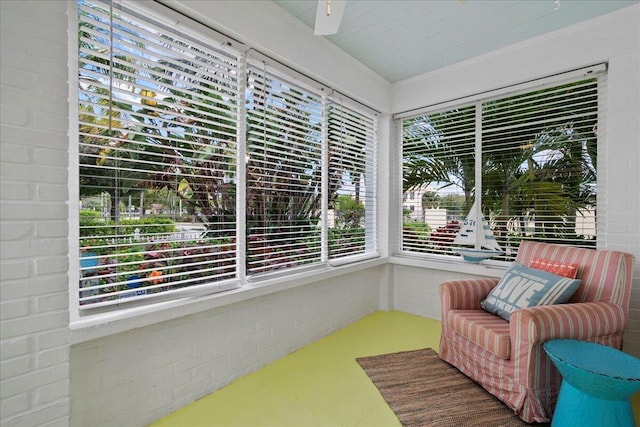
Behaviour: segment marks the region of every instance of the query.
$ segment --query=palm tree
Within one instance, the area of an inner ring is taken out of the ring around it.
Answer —
[[[557,240],[575,236],[576,212],[595,205],[595,138],[588,136],[596,124],[597,98],[596,93],[585,90],[585,82],[576,82],[557,87],[483,103],[483,210],[495,213],[499,227],[506,230],[506,222],[524,224],[528,218],[533,218],[535,226],[534,235],[545,240]],[[578,111],[573,100],[574,94],[578,95],[585,105]],[[553,99],[553,109],[549,112],[548,97]],[[562,117],[573,117],[573,121],[566,121]]]
[[[437,208],[439,207],[441,198],[436,192],[432,191],[426,191],[422,196],[421,202],[423,209],[430,208]]]
[[[440,183],[440,188],[455,186],[459,188],[465,196],[467,210],[471,205],[472,191],[474,187],[474,177],[475,165],[473,153],[473,146],[475,138],[474,123],[475,107],[471,106],[464,108],[446,111],[405,121],[403,132],[403,192],[433,183]]]

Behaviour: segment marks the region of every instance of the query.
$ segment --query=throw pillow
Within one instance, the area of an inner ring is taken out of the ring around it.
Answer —
[[[545,271],[565,277],[574,279],[576,277],[578,269],[578,264],[563,264],[562,262],[550,260],[539,258],[534,257],[530,262],[529,267],[532,268]]]
[[[482,308],[487,311],[498,315],[508,321],[512,312],[519,309],[543,305],[559,304],[568,301],[581,283],[581,279],[572,279],[563,277],[544,271],[530,268],[514,262],[504,275],[497,285],[481,303]]]

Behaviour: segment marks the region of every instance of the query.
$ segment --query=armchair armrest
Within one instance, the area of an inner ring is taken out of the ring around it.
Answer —
[[[615,334],[623,332],[626,325],[625,315],[622,307],[605,302],[584,302],[532,307],[515,311],[510,317],[510,334],[512,342],[519,342],[526,341],[529,348],[537,344],[541,344],[549,340],[559,338],[585,340],[592,340],[596,338]]]
[[[441,283],[439,289],[442,310],[443,314],[447,310],[472,310],[481,309],[480,303],[499,282],[500,278],[484,278],[482,279],[467,279],[446,281]]]
[[[560,377],[552,363],[544,352],[542,344],[548,340],[561,338],[584,340],[598,342],[612,346],[621,345],[621,336],[626,324],[624,312],[622,307],[606,302],[584,302],[532,307],[514,311],[510,318],[510,337],[512,345],[512,350],[511,358],[514,362],[514,380],[528,388],[537,388],[549,383],[560,384]]]

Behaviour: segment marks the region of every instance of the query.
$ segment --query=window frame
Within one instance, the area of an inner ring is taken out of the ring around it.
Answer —
[[[595,91],[597,98],[597,122],[602,129],[606,120],[605,107],[606,74],[607,68],[607,63],[600,63],[550,75],[546,77],[535,79],[450,100],[394,114],[393,118],[396,125],[397,132],[396,136],[399,142],[397,150],[398,168],[398,194],[399,207],[397,211],[396,234],[397,238],[394,247],[394,256],[398,257],[397,262],[413,264],[417,260],[423,260],[427,261],[436,268],[441,268],[446,270],[459,268],[452,265],[465,264],[465,270],[476,271],[497,268],[502,269],[512,261],[510,260],[487,259],[480,264],[463,262],[462,258],[458,255],[430,253],[421,253],[404,249],[404,212],[409,191],[416,191],[412,188],[403,192],[404,171],[403,140],[403,124],[405,120],[458,108],[474,107],[476,112],[476,123],[475,127],[476,135],[473,152],[474,158],[474,176],[475,182],[482,182],[481,176],[482,172],[477,167],[482,164],[482,110],[484,105],[493,101],[564,85],[591,79],[595,79]],[[604,137],[601,131],[594,138],[599,151]],[[601,238],[596,232],[595,237],[595,245],[599,244]],[[596,191],[596,210],[600,202],[600,197]],[[511,255],[515,257],[515,252]]]
[[[328,96],[325,122],[327,128],[324,132],[326,169],[325,174],[325,188],[331,185],[331,175],[335,163],[326,158],[334,155],[334,139],[350,138],[350,146],[342,152],[346,153],[345,159],[351,158],[355,160],[338,163],[337,172],[343,167],[341,174],[348,173],[351,186],[344,187],[344,182],[339,191],[359,208],[363,207],[362,216],[357,222],[363,224],[362,230],[364,234],[362,240],[345,224],[341,231],[347,231],[342,237],[347,244],[349,253],[331,250],[331,244],[340,242],[340,227],[336,226],[330,227],[327,216],[331,208],[335,212],[340,204],[338,200],[340,194],[336,193],[336,199],[329,207],[328,195],[322,200],[328,204],[323,211],[323,223],[328,225],[322,231],[333,230],[334,235],[327,236],[327,244],[322,248],[327,250],[326,258],[331,266],[339,265],[379,256],[377,222],[378,178],[378,167],[377,132],[378,124],[377,115],[371,115],[356,108],[343,98]],[[347,171],[346,163],[350,163],[356,173],[358,184],[354,183],[351,169]],[[334,130],[334,110],[341,127],[339,133]],[[357,149],[369,154],[358,159]],[[352,184],[354,191],[349,191]]]
[[[89,241],[88,254],[81,255],[80,309],[92,309],[184,293],[184,289],[201,286],[208,291],[224,291],[237,287],[237,262],[233,231],[235,218],[208,215],[204,223],[207,236],[194,233],[179,233],[143,220],[127,226],[126,219],[119,211],[120,188],[127,188],[127,174],[133,184],[159,182],[159,188],[174,185],[176,194],[180,178],[191,188],[213,171],[215,178],[237,182],[235,171],[239,114],[243,93],[240,89],[239,75],[240,51],[227,45],[203,45],[193,33],[173,30],[160,22],[147,18],[136,6],[90,1],[77,2],[81,33],[78,56],[78,90],[80,149],[80,167],[81,187],[97,186],[102,197],[106,191],[112,195],[110,214],[105,216],[103,211],[99,220],[80,221],[81,251]],[[205,107],[212,114],[203,118],[196,113]]]
[[[300,82],[321,94],[323,101],[322,134],[323,148],[327,143],[327,116],[324,112],[328,97],[326,93],[339,94],[300,73],[293,68],[263,56],[255,50],[190,19],[176,12],[158,4],[131,4],[124,2],[146,17],[142,23],[149,21],[153,25],[178,25],[181,31],[199,36],[202,44],[219,43],[230,48],[241,51],[239,73],[241,100],[238,106],[237,163],[236,167],[237,175],[236,213],[239,217],[236,226],[236,250],[237,278],[227,281],[228,286],[222,289],[211,286],[186,288],[175,294],[159,294],[155,297],[138,301],[134,298],[111,307],[91,307],[81,311],[79,301],[79,269],[72,266],[79,266],[79,208],[70,202],[70,267],[70,304],[71,324],[80,327],[98,322],[106,315],[118,317],[127,316],[134,312],[146,312],[162,310],[164,306],[180,305],[194,296],[199,299],[219,296],[223,299],[231,298],[238,291],[250,291],[254,286],[273,285],[291,280],[299,282],[300,269],[283,270],[274,275],[248,274],[245,268],[246,254],[246,166],[245,160],[247,146],[245,129],[247,124],[246,98],[243,94],[246,89],[247,59],[249,55],[266,59],[287,79]],[[77,101],[71,103],[70,114],[70,200],[79,200],[80,181],[77,172],[79,166],[78,101],[79,91],[77,85],[70,86],[70,99]],[[372,233],[373,244],[367,253],[350,256],[333,263],[324,256],[321,263],[310,265],[324,276],[333,268],[381,257],[377,245],[377,223],[374,215]],[[78,62],[79,54],[77,37],[69,37],[69,68],[72,81],[77,81],[79,68]],[[353,110],[373,117],[374,127],[378,126],[376,111],[342,96],[340,101]],[[74,13],[70,13],[71,28],[78,28],[78,2],[70,6]],[[373,156],[373,162],[377,164],[377,129],[373,131],[372,151],[368,155]],[[323,181],[322,195],[323,203],[323,217],[326,218],[327,196],[326,181]],[[326,220],[322,229],[325,236],[322,247],[327,253]],[[329,167],[323,152],[320,165],[323,171]],[[373,192],[377,191],[377,173],[374,168]],[[377,211],[375,204],[372,211]]]
[[[264,58],[256,59],[249,55],[246,71],[252,75],[256,83],[253,90],[247,89],[250,99],[257,98],[255,107],[246,106],[245,119],[248,127],[253,124],[254,132],[247,131],[245,163],[248,169],[247,178],[252,177],[244,185],[245,189],[252,190],[254,195],[261,193],[266,204],[276,203],[279,211],[291,202],[276,196],[278,188],[293,185],[299,189],[304,180],[296,181],[295,176],[310,173],[304,166],[305,159],[322,170],[326,167],[323,155],[323,136],[324,107],[322,91],[301,81],[297,81],[285,72],[273,66],[273,61]],[[309,254],[309,258],[301,256],[302,265],[286,268],[287,263],[296,264],[296,248],[292,248],[291,253],[276,242],[286,242],[287,229],[297,229],[295,225],[291,227],[283,217],[274,225],[274,217],[265,210],[262,227],[256,227],[247,217],[247,248],[245,253],[247,257],[245,273],[251,279],[285,274],[288,269],[308,269],[324,262],[319,249]],[[314,233],[312,229],[303,226],[301,231],[292,233],[292,242],[309,237],[319,242],[321,247],[325,244],[319,233]],[[315,112],[317,130],[321,131],[307,142],[313,131],[312,119],[314,108],[321,109]],[[323,185],[321,176],[311,177],[316,188]],[[273,257],[259,255],[266,250],[276,252]],[[310,150],[310,159],[304,157],[305,148]],[[264,190],[259,192],[260,182],[266,182]],[[308,124],[301,116],[309,113]],[[271,228],[279,228],[275,235],[270,232]],[[324,194],[318,200],[321,210]],[[269,183],[275,185],[275,190],[267,188]],[[278,174],[284,175],[280,181],[275,179]],[[293,213],[286,209],[282,216]],[[283,149],[289,146],[290,154]],[[254,239],[261,239],[253,246]],[[254,172],[262,172],[255,176]]]

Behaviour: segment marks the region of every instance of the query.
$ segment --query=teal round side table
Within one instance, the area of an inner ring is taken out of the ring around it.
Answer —
[[[640,359],[608,346],[577,340],[561,339],[548,341],[544,345],[544,349],[563,377],[556,407],[552,419],[551,427],[587,426],[616,427],[635,427],[630,397],[640,390]]]

